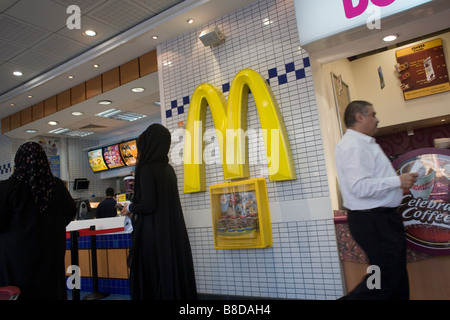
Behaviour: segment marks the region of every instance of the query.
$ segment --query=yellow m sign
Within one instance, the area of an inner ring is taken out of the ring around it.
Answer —
[[[263,77],[255,71],[250,69],[244,69],[237,74],[233,80],[230,88],[228,104],[223,94],[217,87],[207,83],[200,84],[194,92],[191,99],[188,112],[184,142],[183,187],[185,193],[206,191],[204,162],[202,158],[204,147],[203,137],[207,106],[209,106],[216,131],[217,139],[221,156],[224,179],[231,180],[249,177],[248,165],[247,146],[245,135],[247,128],[247,109],[249,88],[254,98],[263,134],[267,160],[269,180],[274,181],[296,179],[296,175],[290,147],[283,120],[280,113],[278,105],[269,86]]]

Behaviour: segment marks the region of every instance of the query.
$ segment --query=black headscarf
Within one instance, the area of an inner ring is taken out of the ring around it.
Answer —
[[[168,157],[168,153],[170,148],[171,140],[171,136],[169,130],[162,125],[156,123],[149,126],[139,137],[137,141],[138,157],[138,162],[137,166],[138,168],[143,165],[156,162],[163,162],[167,163],[169,161]]]
[[[55,183],[55,179],[50,169],[48,159],[42,146],[34,142],[27,142],[20,146],[15,156],[15,168],[11,177],[28,185],[31,191],[34,201],[38,207],[40,213],[44,212],[47,208]]]

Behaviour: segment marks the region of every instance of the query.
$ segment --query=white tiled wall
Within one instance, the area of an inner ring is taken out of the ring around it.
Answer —
[[[313,203],[315,199],[329,204],[329,191],[313,82],[308,53],[300,49],[293,0],[261,0],[217,19],[192,31],[158,46],[162,99],[165,116],[163,122],[173,132],[182,120],[186,122],[190,97],[199,84],[207,82],[221,88],[227,98],[230,84],[236,74],[244,68],[252,68],[268,80],[281,111],[291,146],[298,179],[280,182],[267,182],[271,215],[278,217],[272,220],[274,247],[263,249],[231,250],[217,250],[213,248],[212,229],[205,220],[210,206],[208,193],[182,194],[183,167],[171,161],[177,173],[182,203],[186,218],[194,256],[198,290],[203,293],[284,298],[315,299],[334,299],[342,294],[342,288],[331,207],[326,205],[318,207],[291,205],[299,203]],[[201,31],[214,26],[218,26],[226,36],[225,42],[215,47],[204,47],[198,37]],[[222,168],[220,164],[206,164],[206,178],[207,186],[223,182]],[[250,94],[248,109],[248,130],[260,128],[254,100]],[[267,168],[264,162],[250,165],[250,178],[267,176]],[[254,159],[266,153],[249,144],[249,158]],[[214,128],[209,108],[207,114],[206,129]],[[172,145],[172,150],[181,144],[176,136]],[[271,23],[264,25],[264,19],[269,19]],[[286,212],[278,208],[293,208]],[[217,150],[214,156],[219,159]]]

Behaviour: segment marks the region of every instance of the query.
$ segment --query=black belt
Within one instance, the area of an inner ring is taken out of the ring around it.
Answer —
[[[398,208],[399,207],[375,207],[377,208],[358,210],[348,210],[348,212],[357,213],[369,213],[388,212],[397,212]]]

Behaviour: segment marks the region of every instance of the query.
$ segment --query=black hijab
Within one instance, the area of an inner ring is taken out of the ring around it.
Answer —
[[[47,208],[55,183],[55,179],[50,169],[48,159],[42,146],[34,142],[27,142],[20,146],[15,156],[15,168],[11,178],[15,179],[24,183],[30,188],[31,193],[40,213],[44,212]]]
[[[143,165],[151,163],[160,162],[166,163],[169,161],[168,157],[168,153],[170,148],[171,140],[171,136],[169,130],[162,125],[156,123],[149,126],[139,137],[137,141],[138,157],[137,169]]]

